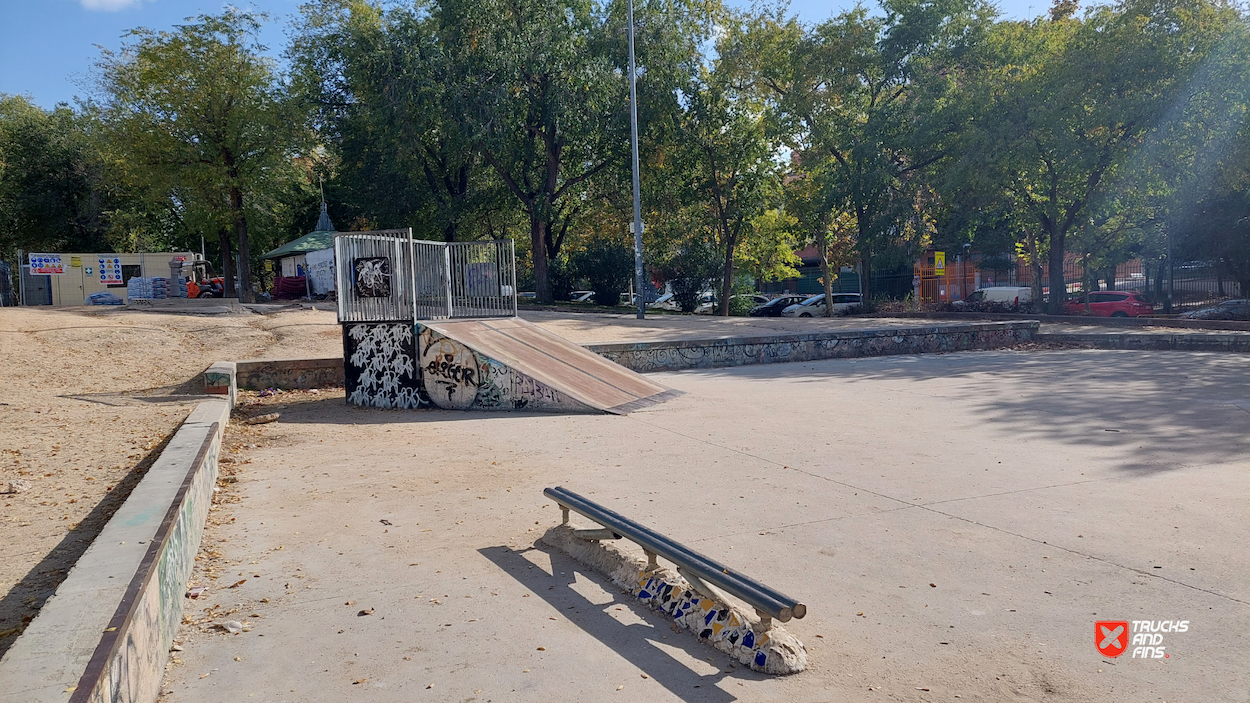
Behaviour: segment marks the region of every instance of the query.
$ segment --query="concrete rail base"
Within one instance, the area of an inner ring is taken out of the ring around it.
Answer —
[[[646,561],[622,551],[610,542],[590,542],[574,536],[572,527],[563,525],[550,528],[541,539],[543,543],[560,550],[611,579],[613,583],[651,608],[669,617],[674,624],[694,634],[697,638],[754,670],[773,675],[786,675],[801,672],[807,667],[808,653],[802,642],[779,624],[763,629],[758,619],[742,608],[702,596],[680,575],[666,568],[649,569]]]
[[[223,431],[231,409],[227,399],[201,401],[174,435],[158,459],[94,541],[38,615],[0,661],[0,703],[152,703],[157,697],[172,640],[181,619],[185,590],[211,504]]]

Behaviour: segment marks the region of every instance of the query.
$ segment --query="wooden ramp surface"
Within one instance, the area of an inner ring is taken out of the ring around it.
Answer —
[[[419,323],[560,391],[589,406],[608,412],[621,414],[663,401],[677,393],[519,317],[483,320],[423,321]]]

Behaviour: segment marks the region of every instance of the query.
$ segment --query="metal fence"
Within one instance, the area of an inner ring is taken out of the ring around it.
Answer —
[[[1135,259],[1102,269],[1086,269],[1075,255],[1069,255],[1064,264],[1065,295],[1072,298],[1087,291],[1114,290],[1139,292],[1163,312],[1181,312],[1215,304],[1230,297],[1250,295],[1250,291],[1242,291],[1237,283],[1224,276],[1216,263],[1211,261],[1177,261],[1171,266],[1164,260]],[[1021,259],[1012,260],[1010,268],[996,271],[984,265],[985,260],[974,254],[970,262],[959,258],[946,261],[945,271],[936,273],[931,254],[915,266],[914,274],[919,281],[921,299],[925,301],[950,301],[962,299],[978,288],[998,286],[1032,286],[1034,279],[1034,269]],[[1043,264],[1040,278],[1044,294],[1049,295],[1049,267]]]
[[[334,247],[339,322],[374,322],[408,320],[413,319],[412,247],[410,230],[386,230],[382,231],[343,234],[335,236]]]
[[[510,240],[445,243],[412,239],[410,230],[342,234],[335,238],[335,252],[339,315],[340,322],[367,322],[516,316],[517,304],[514,242]]]

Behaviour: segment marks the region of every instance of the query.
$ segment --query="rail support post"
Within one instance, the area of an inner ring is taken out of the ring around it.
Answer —
[[[756,608],[755,611],[760,620],[758,630],[760,632],[766,632],[772,628],[773,620],[771,616]]]
[[[562,512],[562,525],[569,525],[569,508],[563,505],[559,505]]]
[[[643,550],[647,558],[647,571],[656,571],[659,567],[656,553],[648,550]]]

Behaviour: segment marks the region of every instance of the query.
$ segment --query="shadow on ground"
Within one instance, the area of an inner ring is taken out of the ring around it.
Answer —
[[[504,546],[479,549],[482,555],[577,626],[628,661],[681,700],[693,703],[727,703],[738,698],[718,686],[722,683],[736,679],[760,681],[769,678],[741,666],[726,673],[728,658],[723,654],[698,642],[689,633],[673,631],[664,617],[623,594],[605,578],[587,569],[562,552],[537,543],[532,548],[549,555],[552,565],[552,575],[537,567],[520,552]],[[701,675],[668,654],[663,647],[679,648],[692,658],[705,661],[711,656],[719,666],[716,674]],[[596,584],[613,596],[612,603],[594,604],[571,587],[579,578]],[[611,607],[628,608],[643,623],[625,624],[608,613]],[[637,689],[630,697],[637,700]]]
[[[1020,351],[1012,350],[897,356],[739,367],[701,373],[773,382],[829,383],[865,384],[865,391],[913,393],[968,401],[984,421],[998,426],[1012,437],[1097,446],[1122,451],[1119,468],[1141,474],[1237,459],[1250,452],[1250,382],[1245,372],[1248,356],[1232,353],[1096,350]]]

